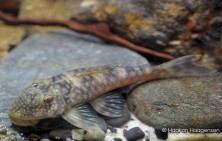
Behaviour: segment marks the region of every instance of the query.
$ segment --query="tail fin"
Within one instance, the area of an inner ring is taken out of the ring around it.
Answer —
[[[189,55],[187,56],[181,57],[171,61],[165,63],[158,66],[158,67],[161,71],[161,76],[164,78],[171,77],[175,77],[192,76],[205,76],[216,72],[216,70],[210,69],[204,66],[199,64],[194,64],[196,63],[194,62],[199,60],[201,56],[199,55]]]

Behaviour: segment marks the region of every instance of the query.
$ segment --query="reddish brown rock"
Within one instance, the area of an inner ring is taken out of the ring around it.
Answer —
[[[80,6],[73,10],[73,18],[83,22],[102,21],[108,22],[112,28],[114,32],[127,39],[142,46],[156,50],[161,52],[165,52],[177,57],[189,54],[203,54],[204,56],[202,61],[210,66],[214,66],[218,64],[222,63],[222,46],[220,43],[220,27],[222,26],[220,14],[222,5],[220,0],[211,0],[213,1],[205,0],[169,0],[165,1],[161,0],[134,0],[118,1],[112,0],[108,1],[104,0],[96,1],[89,1],[83,0],[74,3]]]

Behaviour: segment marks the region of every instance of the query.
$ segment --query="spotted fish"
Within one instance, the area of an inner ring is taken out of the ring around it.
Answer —
[[[17,97],[8,112],[11,122],[21,126],[34,126],[39,123],[39,121],[43,119],[54,118],[60,116],[75,126],[82,128],[103,128],[105,124],[104,120],[98,116],[98,113],[105,116],[112,117],[118,117],[123,116],[126,107],[123,103],[123,97],[115,92],[109,92],[111,91],[134,83],[163,78],[191,76],[202,76],[210,74],[216,71],[207,68],[194,62],[200,59],[200,56],[196,55],[188,55],[157,66],[151,67],[147,65],[143,65],[138,67],[108,66],[89,68],[83,68],[70,71],[45,79],[35,81],[28,87],[23,90]]]

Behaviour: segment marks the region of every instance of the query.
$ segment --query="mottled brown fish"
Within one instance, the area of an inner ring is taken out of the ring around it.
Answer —
[[[22,126],[35,126],[41,119],[52,118],[59,116],[61,116],[70,123],[81,128],[102,128],[105,124],[104,120],[97,115],[97,112],[108,117],[117,117],[122,116],[126,108],[123,103],[123,98],[119,95],[115,93],[106,94],[112,90],[138,82],[170,77],[199,76],[207,75],[215,71],[198,64],[195,64],[194,61],[197,61],[201,56],[191,55],[189,56],[185,56],[157,66],[152,67],[145,65],[138,67],[134,67],[108,66],[92,68],[88,69],[84,68],[66,72],[53,77],[35,82],[30,86],[24,89],[18,96],[11,107],[8,114],[12,123]]]

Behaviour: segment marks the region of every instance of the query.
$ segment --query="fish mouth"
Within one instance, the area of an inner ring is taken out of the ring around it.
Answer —
[[[33,126],[37,125],[40,121],[39,119],[23,119],[17,118],[13,116],[10,114],[8,114],[9,116],[10,121],[14,124],[15,124],[19,126],[26,126],[24,127],[29,126]]]

